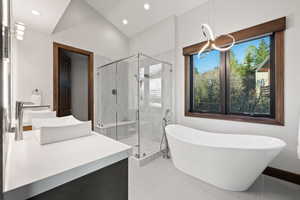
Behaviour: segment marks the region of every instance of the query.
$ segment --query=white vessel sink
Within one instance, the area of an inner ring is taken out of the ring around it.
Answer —
[[[87,136],[91,135],[91,121],[80,121],[75,118],[72,116],[68,116],[66,117],[49,118],[45,119],[32,119],[32,123],[33,129],[40,129],[40,134],[39,138],[40,142],[41,145],[53,143],[67,140],[74,139],[80,137]]]
[[[23,124],[26,125],[32,125],[32,119],[37,118],[55,118],[56,116],[56,111],[52,111],[48,109],[44,110],[24,110],[23,119]]]

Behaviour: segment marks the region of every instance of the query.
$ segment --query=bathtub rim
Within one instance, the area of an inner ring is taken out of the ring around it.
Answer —
[[[175,135],[168,132],[168,127],[172,127],[176,126],[193,129],[200,132],[205,132],[209,134],[210,133],[216,135],[220,134],[221,135],[223,133],[216,133],[198,129],[193,128],[178,124],[170,124],[165,127],[166,135],[174,138],[183,142],[198,146],[203,146],[209,148],[227,149],[238,150],[258,151],[273,150],[277,149],[281,149],[281,150],[287,146],[286,142],[281,139],[274,137],[257,135],[243,134],[227,134],[225,135],[236,136],[255,137],[266,138],[274,140],[279,143],[278,144],[278,145],[270,147],[238,147],[230,146],[226,147],[218,145],[216,145],[200,144],[195,142],[187,139],[181,138]]]

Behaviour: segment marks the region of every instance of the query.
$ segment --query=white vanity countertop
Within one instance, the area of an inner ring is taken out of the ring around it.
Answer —
[[[10,142],[7,162],[5,176],[5,182],[4,191],[7,200],[12,199],[17,200],[26,199],[46,191],[80,177],[93,172],[129,157],[131,153],[131,147],[94,132],[92,135],[71,140],[45,145],[40,145],[38,138],[39,130],[24,132],[24,140],[20,141],[14,141],[13,137],[10,138]]]

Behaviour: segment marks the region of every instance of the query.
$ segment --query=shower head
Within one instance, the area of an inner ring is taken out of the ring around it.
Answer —
[[[137,74],[134,75],[134,76],[137,81],[143,82],[143,79],[138,80],[140,79],[139,78]],[[151,78],[149,74],[145,74],[144,73],[143,78],[150,79]]]

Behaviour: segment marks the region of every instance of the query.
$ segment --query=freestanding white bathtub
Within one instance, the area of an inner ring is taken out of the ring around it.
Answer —
[[[192,176],[223,189],[233,191],[245,191],[250,187],[267,166],[279,153],[286,145],[282,140],[276,138],[261,136],[245,135],[223,134],[219,134],[202,131],[178,125],[169,125],[165,128],[173,162],[176,168]]]

